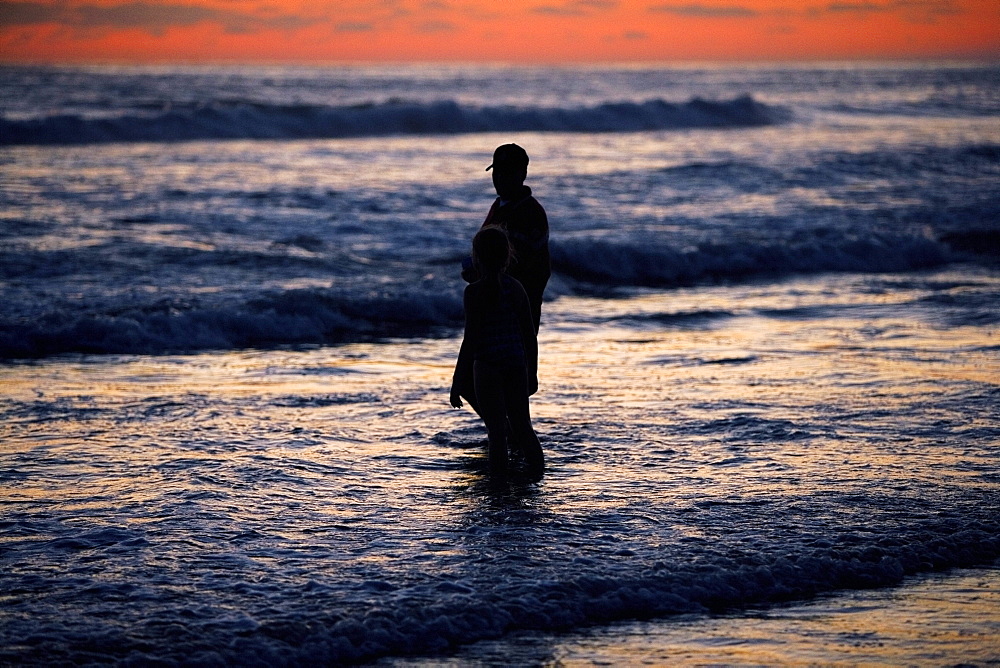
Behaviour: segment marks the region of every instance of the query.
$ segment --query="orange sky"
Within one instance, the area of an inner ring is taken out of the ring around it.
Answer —
[[[520,62],[727,60],[1000,58],[1000,0],[279,0],[0,0],[0,62],[71,62],[254,61],[277,62],[354,61],[479,61]]]

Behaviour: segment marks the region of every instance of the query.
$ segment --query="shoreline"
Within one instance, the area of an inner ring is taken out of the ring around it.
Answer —
[[[739,666],[784,665],[1000,665],[1000,560],[989,565],[907,577],[898,587],[835,592],[807,601],[716,615],[687,615],[642,621],[621,622],[564,634],[522,633],[469,645],[446,657],[391,657],[368,665],[379,667],[497,665],[504,664],[564,666],[620,665],[716,665]]]

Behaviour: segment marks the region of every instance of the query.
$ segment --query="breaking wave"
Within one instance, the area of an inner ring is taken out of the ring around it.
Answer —
[[[26,311],[0,319],[0,358],[34,358],[70,352],[106,354],[156,354],[215,349],[264,348],[287,345],[325,344],[454,334],[462,325],[461,286],[457,259],[454,280],[411,281],[409,287],[390,288],[374,293],[351,289],[319,288],[266,291],[240,299],[210,301],[158,299],[145,304],[106,302],[101,305],[63,303],[44,314]],[[682,250],[666,245],[606,241],[599,239],[570,239],[551,244],[555,276],[549,298],[564,294],[588,294],[605,289],[632,286],[674,287],[698,283],[834,271],[867,272],[906,272],[939,266],[960,257],[948,245],[925,237],[873,236],[866,238],[821,239],[799,244],[760,243],[707,244]],[[54,265],[43,256],[31,263],[43,274]],[[18,279],[32,279],[31,267],[19,267]]]
[[[553,268],[565,276],[585,282],[617,286],[675,287],[710,280],[734,280],[756,276],[778,276],[796,273],[813,273],[834,271],[871,272],[913,271],[938,266],[954,258],[954,252],[945,244],[923,236],[874,235],[866,238],[851,237],[807,238],[797,242],[748,243],[742,242],[704,244],[683,250],[653,243],[620,243],[602,240],[568,240],[552,246]]]
[[[462,323],[461,300],[454,295],[438,295],[433,293],[347,296],[329,290],[309,289],[270,293],[238,304],[212,304],[179,308],[163,303],[97,312],[66,308],[51,311],[39,319],[0,321],[0,357],[15,358],[41,357],[70,352],[104,354],[156,354],[215,349],[268,348],[277,346],[348,342],[434,335],[442,327],[452,329]]]
[[[261,665],[344,665],[393,656],[438,655],[465,644],[522,631],[550,632],[618,621],[717,612],[795,600],[807,600],[821,593],[898,585],[907,575],[991,562],[1000,552],[995,508],[988,504],[983,508],[914,520],[907,524],[838,527],[821,525],[790,541],[739,549],[711,549],[698,538],[686,548],[665,548],[659,559],[625,550],[604,562],[579,556],[560,574],[517,555],[518,572],[504,572],[500,581],[485,581],[484,576],[453,574],[447,579],[425,578],[403,588],[383,578],[368,579],[346,603],[322,583],[310,579],[299,588],[300,608],[276,619],[249,609],[234,609],[207,625],[203,636],[183,629],[181,622],[204,612],[168,606],[160,612],[177,630],[167,643],[164,631],[151,642],[136,634],[108,633],[98,641],[86,631],[54,626],[28,630],[31,620],[25,616],[12,617],[13,635],[30,636],[34,641],[0,653],[1,658],[28,665],[47,665],[52,659],[46,640],[57,646],[69,664],[84,661],[202,665],[254,664]],[[48,542],[48,550],[70,552],[142,549],[150,544],[140,530],[111,528]],[[136,595],[133,588],[113,582],[91,583],[81,577],[92,600],[128,601]],[[863,506],[874,503],[873,497],[833,495]],[[768,501],[752,502],[744,514],[757,515]],[[741,503],[715,502],[730,509]],[[486,573],[495,577],[499,573],[486,565]]]
[[[590,107],[530,108],[508,106],[474,107],[447,100],[429,103],[397,101],[349,106],[280,105],[233,101],[186,107],[169,107],[155,111],[139,111],[111,118],[94,118],[65,114],[22,120],[0,119],[0,145],[39,144],[75,144],[125,142],[159,142],[222,139],[298,139],[525,131],[548,132],[625,132],[709,127],[734,128],[775,124],[787,120],[789,114],[785,109],[762,104],[748,95],[725,101],[709,101],[698,98],[680,104],[657,99],[641,102],[605,103]]]
[[[300,658],[327,663],[359,662],[395,654],[428,654],[442,652],[459,645],[520,630],[550,631],[624,620],[729,610],[737,607],[807,599],[819,593],[841,589],[866,589],[898,584],[906,575],[951,567],[987,563],[998,554],[1000,543],[994,534],[996,522],[969,522],[949,535],[929,526],[873,544],[848,534],[818,540],[812,547],[775,554],[763,554],[690,566],[657,562],[647,569],[619,573],[609,568],[592,572],[581,565],[575,577],[544,582],[520,581],[508,583],[485,595],[465,583],[442,583],[402,599],[400,607],[332,620],[326,628],[316,629],[302,642],[302,624],[261,626],[245,636],[245,642],[224,651],[236,656],[248,651],[283,654],[299,643]]]

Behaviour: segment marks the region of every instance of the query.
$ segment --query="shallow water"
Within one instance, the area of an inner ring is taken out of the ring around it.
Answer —
[[[1000,569],[961,569],[948,574],[909,578],[903,588],[858,591],[827,596],[808,603],[711,617],[696,615],[663,621],[626,622],[570,634],[519,633],[505,640],[480,642],[463,649],[450,658],[396,658],[380,661],[375,665],[408,666],[544,665],[563,666],[627,665],[744,666],[887,665],[995,665],[1000,662]]]
[[[3,659],[30,662],[138,659],[151,656],[177,661],[339,661],[436,652],[521,630],[553,631],[632,618],[686,615],[809,598],[832,590],[898,584],[906,574],[990,561],[999,553],[996,382],[1000,368],[994,321],[978,305],[995,303],[1000,276],[979,268],[954,269],[926,274],[823,276],[759,284],[694,288],[608,300],[565,298],[546,306],[540,391],[532,408],[549,466],[543,482],[491,486],[484,474],[483,430],[472,414],[447,408],[447,386],[458,341],[451,339],[172,357],[67,357],[3,366],[4,580]]]

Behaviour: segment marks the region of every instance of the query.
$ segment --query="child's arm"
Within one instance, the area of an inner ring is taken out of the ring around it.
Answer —
[[[473,351],[475,331],[471,309],[472,301],[470,297],[470,285],[464,292],[463,299],[465,318],[465,326],[463,338],[455,368],[450,394],[450,404],[456,408],[461,408],[463,404],[460,396],[461,386],[461,379],[467,379],[472,377]]]
[[[450,393],[450,405],[455,408],[462,408],[463,404],[460,393],[459,384],[459,379],[462,375],[463,360],[468,356],[466,352],[466,345],[464,341],[460,350],[459,357],[453,377]]]

